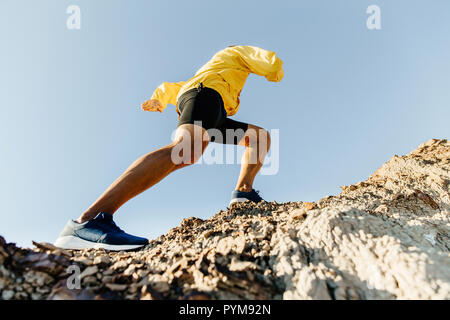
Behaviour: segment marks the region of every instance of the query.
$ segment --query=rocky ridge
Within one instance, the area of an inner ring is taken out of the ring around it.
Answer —
[[[142,250],[129,252],[109,252],[102,250],[64,251],[46,243],[34,243],[35,249],[22,249],[0,237],[0,298],[5,299],[450,299],[450,243],[449,239],[450,217],[450,142],[434,139],[423,144],[406,156],[394,156],[365,181],[349,186],[343,186],[340,195],[326,197],[314,203],[300,202],[264,202],[257,204],[241,203],[220,211],[207,220],[192,217],[184,219],[180,225],[154,240]]]

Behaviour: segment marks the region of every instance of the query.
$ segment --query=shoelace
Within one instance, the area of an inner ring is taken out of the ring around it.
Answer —
[[[115,231],[120,232],[125,232],[119,227],[118,227],[112,218],[108,219],[102,219],[104,223],[108,225]]]
[[[255,190],[255,192],[257,195],[260,201],[261,199],[262,201],[262,198],[259,193],[261,192],[259,190]]]
[[[110,221],[109,222],[109,223],[113,229],[117,231],[118,232],[124,232],[121,228],[117,226],[115,222],[112,220]]]

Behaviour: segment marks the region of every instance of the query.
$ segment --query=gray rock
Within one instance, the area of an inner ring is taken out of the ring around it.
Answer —
[[[13,298],[15,293],[13,292],[15,291],[9,290],[4,290],[2,293],[2,299],[5,300],[9,300]]]
[[[366,180],[349,186],[343,186],[340,194],[323,198],[315,202],[285,202],[237,203],[205,220],[192,217],[183,220],[179,226],[171,229],[140,250],[128,252],[108,252],[101,250],[62,251],[47,243],[35,243],[35,251],[19,248],[0,237],[0,287],[3,299],[208,299],[450,299],[450,293],[450,158],[450,144],[445,140],[430,140],[411,153],[403,156],[394,156]],[[80,288],[69,288],[66,280],[70,275],[66,271],[69,265],[81,266]]]

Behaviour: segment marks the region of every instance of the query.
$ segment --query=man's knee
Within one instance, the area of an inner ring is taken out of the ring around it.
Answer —
[[[191,165],[195,163],[199,160],[207,146],[209,141],[196,141],[185,136],[183,137],[178,137],[171,145],[172,149],[171,154],[171,160],[175,165],[176,169]]]
[[[269,132],[263,128],[251,125],[248,129],[246,133],[245,142],[245,146],[250,147],[260,147],[269,149],[271,140]]]
[[[262,134],[265,140],[265,144],[267,148],[267,151],[270,147],[271,141],[271,137],[269,132],[267,130],[263,129],[262,128],[263,132]]]

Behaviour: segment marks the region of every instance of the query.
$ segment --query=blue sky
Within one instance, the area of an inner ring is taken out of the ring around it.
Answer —
[[[233,118],[267,128],[280,130],[280,168],[276,175],[256,177],[255,186],[268,201],[315,201],[324,196],[340,193],[339,186],[364,180],[393,155],[408,153],[429,138],[449,138],[450,100],[450,2],[446,0],[420,1],[383,1],[377,0],[315,1],[172,1],[2,0],[0,4],[0,33],[1,37],[0,72],[0,164],[2,180],[0,184],[0,235],[23,246],[31,246],[31,240],[53,242],[68,219],[77,217],[138,157],[168,143],[177,122],[175,107],[170,105],[162,114],[143,112],[139,107],[162,81],[176,82],[187,80],[216,52],[231,44],[253,45],[275,51],[284,62],[285,76],[281,83],[268,82],[264,77],[250,75],[241,95],[241,108]],[[176,171],[158,184],[124,205],[114,216],[119,225],[130,233],[154,239],[189,216],[207,218],[227,206],[239,172],[239,164],[229,165],[196,165]],[[381,30],[368,30],[366,8],[373,3],[381,8]],[[81,30],[68,30],[66,9],[71,3],[81,8]]]

